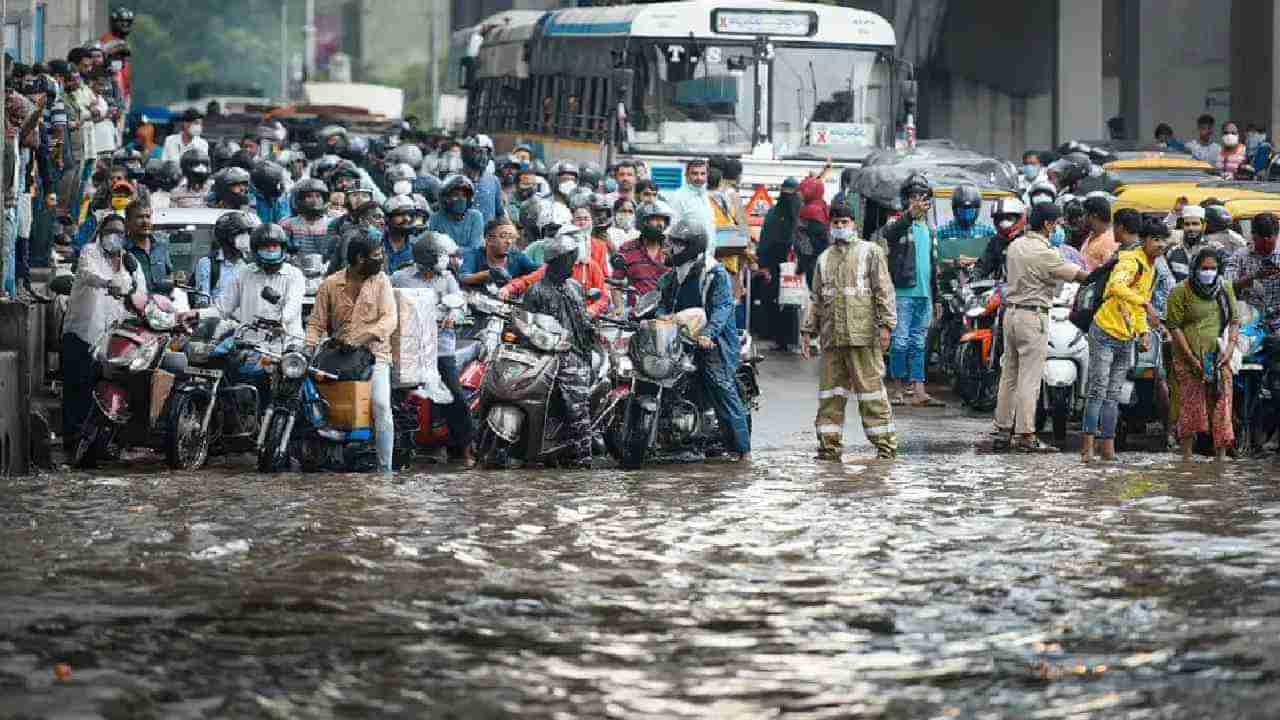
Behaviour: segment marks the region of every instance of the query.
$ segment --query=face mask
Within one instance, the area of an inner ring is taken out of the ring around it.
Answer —
[[[997,227],[999,230],[1006,231],[1014,225],[1013,220],[1005,219],[1001,220],[997,223]]]
[[[439,255],[433,270],[438,273],[443,273],[448,270],[450,262],[450,257],[446,255]]]
[[[1066,238],[1065,233],[1061,227],[1056,227],[1050,238],[1050,243],[1052,247],[1059,247],[1064,244]]]
[[[619,228],[625,230],[631,230],[634,225],[634,213],[618,213],[614,219],[614,225]]]
[[[122,252],[123,248],[124,235],[117,233],[111,233],[102,236],[99,241],[102,250],[109,256],[117,256]]]
[[[197,123],[190,126],[189,132],[192,137],[201,137],[203,130],[202,124]]]
[[[383,258],[367,258],[362,264],[361,272],[365,277],[370,277],[380,272],[383,266],[384,260]]]
[[[276,128],[273,132],[273,138],[278,142],[283,142],[287,137],[287,131],[282,127],[280,128]]]
[[[853,234],[852,230],[848,228],[832,228],[831,233],[832,239],[839,243],[846,243],[849,241]]]
[[[250,236],[248,233],[244,233],[237,235],[234,239],[234,247],[243,255],[248,255],[251,249]]]
[[[411,229],[411,225],[407,224],[403,225],[388,224],[387,230],[390,235],[396,237],[402,237],[408,235]]]
[[[1238,134],[1232,133],[1227,133],[1222,136],[1222,143],[1225,148],[1235,148],[1239,143],[1239,138]]]
[[[970,226],[976,221],[978,213],[977,208],[961,208],[956,216],[962,226]]]
[[[516,198],[523,201],[528,199],[534,195],[536,188],[521,186],[516,189]]]
[[[559,184],[558,191],[561,195],[569,196],[577,187],[577,183],[570,181],[566,181]]]
[[[579,243],[576,262],[581,263],[586,263],[589,259],[589,250],[590,248],[588,240],[584,240]]]
[[[262,250],[258,251],[257,256],[258,260],[268,265],[277,264],[283,261],[284,253],[282,249],[275,250]]]
[[[408,195],[412,190],[412,183],[406,180],[402,180],[394,183],[392,187],[392,191],[393,195]]]
[[[125,210],[130,202],[130,197],[111,197],[111,207],[118,212]]]
[[[1027,164],[1023,166],[1023,175],[1028,181],[1033,180],[1040,174],[1041,167],[1038,165]]]
[[[1217,270],[1201,270],[1197,273],[1200,284],[1207,286],[1214,284],[1217,277]]]
[[[113,72],[120,72],[123,68],[123,62],[119,60],[113,60],[110,65]]]
[[[445,208],[448,213],[455,215],[461,215],[465,213],[467,209],[467,200],[464,198],[449,198],[445,204]]]
[[[659,242],[663,241],[665,234],[663,230],[654,226],[646,226],[640,231],[641,238],[648,242]]]
[[[1196,245],[1203,239],[1203,232],[1199,230],[1195,231],[1188,230],[1184,230],[1183,237],[1184,235],[1184,241],[1189,245]]]

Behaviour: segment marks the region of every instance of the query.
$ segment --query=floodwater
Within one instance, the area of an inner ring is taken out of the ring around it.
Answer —
[[[236,474],[250,463],[222,464],[197,476],[173,476],[158,461],[0,482],[0,718],[430,717],[441,718],[1276,718],[1280,713],[1280,495],[1275,467],[1265,462],[1181,465],[1166,455],[1126,454],[1125,463],[1081,468],[1074,456],[1014,457],[976,454],[971,445],[989,421],[918,411],[897,418],[908,454],[893,463],[851,460],[844,468],[812,461],[810,380],[775,380],[753,466],[683,466],[635,472],[420,473],[378,477]]]

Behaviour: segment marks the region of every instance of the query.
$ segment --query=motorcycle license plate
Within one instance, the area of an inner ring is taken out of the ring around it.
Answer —
[[[501,358],[507,360],[528,366],[532,366],[536,364],[537,358],[532,354],[521,350],[510,348],[504,348],[501,353]]]

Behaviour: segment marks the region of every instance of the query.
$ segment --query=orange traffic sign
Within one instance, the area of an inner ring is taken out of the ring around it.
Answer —
[[[754,187],[754,193],[746,207],[749,223],[752,226],[761,226],[768,212],[774,203],[763,184],[756,184]]]

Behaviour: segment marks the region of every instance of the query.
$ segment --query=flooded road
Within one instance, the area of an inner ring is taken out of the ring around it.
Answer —
[[[1276,718],[1280,713],[1280,479],[1270,462],[1182,465],[1166,454],[1126,454],[1125,463],[1081,468],[1075,455],[1020,457],[979,454],[972,448],[991,422],[952,410],[905,410],[896,419],[906,455],[892,464],[852,459],[869,451],[853,419],[846,433],[851,461],[844,468],[813,461],[814,365],[774,357],[762,367],[766,395],[753,468],[718,465],[588,473],[442,473],[429,467],[388,481],[357,476],[256,476],[248,459],[194,476],[175,476],[156,462],[0,483],[0,717],[220,718],[395,717],[478,718]]]

